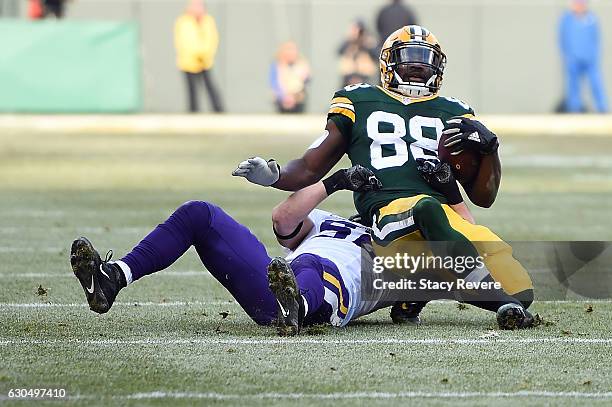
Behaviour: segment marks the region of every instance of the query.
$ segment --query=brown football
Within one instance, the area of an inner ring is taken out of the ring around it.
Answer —
[[[438,158],[443,162],[450,164],[455,178],[462,184],[470,183],[477,176],[480,165],[481,159],[479,153],[469,150],[465,150],[457,155],[451,155],[449,150],[444,147],[444,143],[447,137],[446,135],[442,135],[439,143],[438,154]]]

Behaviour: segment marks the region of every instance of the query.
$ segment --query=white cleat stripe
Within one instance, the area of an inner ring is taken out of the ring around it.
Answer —
[[[87,292],[90,292],[88,293],[93,294],[94,290],[94,277],[92,274],[91,279],[91,284],[89,288],[86,288]]]

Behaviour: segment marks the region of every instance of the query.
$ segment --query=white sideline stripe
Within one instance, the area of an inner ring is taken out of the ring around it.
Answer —
[[[191,302],[185,301],[179,301],[159,303],[153,302],[141,302],[136,301],[132,302],[117,302],[113,303],[113,306],[123,306],[127,307],[146,306],[171,307],[194,306],[230,305],[238,305],[238,303],[231,301],[195,301]],[[88,304],[84,303],[0,303],[0,309],[7,308],[81,308],[79,307],[88,308]]]
[[[193,134],[199,137],[209,135],[217,137],[221,134],[230,135],[237,138],[259,134],[268,136],[272,135],[301,134],[308,135],[317,134],[325,124],[326,116],[322,114],[285,115],[267,114],[230,114],[218,115],[210,114],[196,115],[174,114],[99,115],[46,115],[2,114],[0,118],[0,131],[39,131],[53,133],[91,133],[108,135],[112,133],[121,134],[139,132],[166,132],[188,134]],[[609,137],[612,133],[612,117],[608,115],[569,115],[535,114],[517,115],[507,114],[505,115],[483,115],[477,117],[496,133],[531,136],[538,135],[570,136],[583,135]]]
[[[590,338],[557,337],[553,338],[518,338],[510,339],[488,338],[452,339],[431,338],[427,339],[393,338],[365,339],[321,339],[307,338],[267,339],[217,338],[183,339],[108,339],[92,340],[70,339],[61,340],[53,339],[0,339],[0,346],[15,345],[67,345],[67,344],[108,346],[119,345],[287,345],[291,346],[296,344],[331,345],[447,345],[451,344],[462,345],[517,344],[589,344],[612,345],[612,338]]]
[[[277,393],[273,392],[245,394],[233,394],[209,392],[204,393],[196,392],[175,392],[156,391],[152,392],[116,395],[109,398],[113,400],[137,400],[160,399],[194,399],[217,400],[253,400],[286,399],[294,400],[303,399],[335,400],[354,399],[379,399],[432,398],[452,399],[461,398],[504,398],[508,397],[515,398],[572,398],[605,399],[612,398],[612,392],[581,392],[527,391],[505,392],[372,392],[300,393]],[[106,397],[95,395],[71,395],[60,399],[43,399],[47,400],[76,400],[107,399]],[[15,400],[4,395],[0,395],[0,401]],[[20,400],[34,400],[28,398]]]
[[[73,276],[68,267],[66,271],[54,272],[47,273],[47,272],[10,273],[6,273],[0,272],[0,279],[5,278],[72,278]],[[166,271],[154,274],[155,276],[172,277],[187,277],[198,276],[213,277],[206,269],[203,268],[199,270],[184,270]],[[529,269],[530,273],[534,274],[539,273],[548,273],[550,270],[542,269]],[[51,253],[59,253],[59,250],[52,249]]]
[[[513,393],[507,392],[399,392],[394,393],[384,392],[309,393],[266,393],[244,394],[202,393],[161,392],[139,393],[119,397],[138,400],[168,398],[178,399],[182,398],[211,399],[221,400],[228,399],[299,399],[303,398],[332,400],[337,399],[358,399],[362,398],[383,399],[410,398],[467,398],[484,397],[488,398],[511,397],[535,397],[558,398],[612,398],[612,392],[598,393],[568,392],[533,391],[521,391]]]
[[[36,278],[40,277],[59,278],[72,277],[73,275],[67,266],[66,270],[55,272],[39,272],[17,273],[8,273],[0,272],[0,278]],[[154,274],[157,276],[173,277],[171,276],[181,277],[200,276],[213,277],[206,269],[203,268],[199,270],[184,270],[166,271]],[[545,273],[550,271],[544,269],[531,269],[529,270],[532,274],[539,273]],[[50,248],[50,253],[59,253],[60,249]]]

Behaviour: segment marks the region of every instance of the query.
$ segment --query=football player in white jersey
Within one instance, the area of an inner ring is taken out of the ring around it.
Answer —
[[[72,243],[70,260],[73,272],[81,284],[91,310],[101,314],[108,312],[121,289],[141,278],[169,267],[193,245],[205,267],[229,292],[255,322],[262,325],[278,324],[280,335],[295,335],[303,325],[327,322],[340,326],[345,325],[350,319],[376,309],[377,303],[367,304],[359,300],[359,280],[361,245],[370,241],[367,228],[323,211],[313,210],[327,195],[322,181],[318,185],[325,195],[312,194],[318,190],[311,188],[291,196],[275,210],[275,228],[285,246],[294,250],[284,265],[291,265],[293,271],[275,266],[280,261],[271,259],[262,243],[244,226],[237,222],[216,205],[200,201],[190,201],[179,207],[170,217],[151,232],[129,253],[117,261],[111,261],[111,251],[104,261],[88,239],[81,237]],[[345,170],[341,170],[325,181],[330,190],[366,190],[380,187],[378,181],[369,171],[358,166]],[[295,311],[283,306],[287,301],[287,292],[292,286],[294,295],[288,299],[295,301]],[[295,236],[281,235],[288,226],[295,230]],[[301,226],[290,225],[296,218]],[[294,318],[296,323],[286,323]]]
[[[483,288],[462,288],[456,275],[442,270],[426,271],[420,269],[417,280],[423,279],[430,282],[453,281],[457,285],[447,291],[423,290],[418,294],[409,290],[371,289],[376,276],[372,268],[374,255],[371,245],[370,230],[364,226],[333,214],[315,208],[330,195],[340,189],[360,190],[378,188],[378,181],[368,169],[358,165],[348,170],[340,170],[330,177],[297,191],[275,208],[272,215],[274,231],[280,244],[291,252],[286,258],[279,257],[272,260],[268,268],[270,287],[279,302],[278,330],[280,335],[293,335],[299,332],[302,324],[329,321],[335,326],[344,326],[350,321],[379,309],[393,305],[399,294],[402,301],[409,300],[415,295],[434,298],[453,299],[472,304],[487,310],[497,310],[497,321],[501,329],[522,328],[524,319],[520,302],[507,294],[484,268],[479,272]],[[410,321],[417,324],[421,321],[416,314]],[[353,179],[351,187],[347,187],[347,179]],[[364,292],[368,293],[368,298],[361,298]],[[319,310],[314,314],[309,311],[314,308]]]

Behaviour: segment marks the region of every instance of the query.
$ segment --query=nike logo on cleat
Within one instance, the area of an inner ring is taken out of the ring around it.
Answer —
[[[94,278],[92,274],[91,281],[91,286],[88,288],[86,288],[87,292],[89,292],[91,294],[95,293],[94,292]]]
[[[289,315],[289,311],[285,310],[285,309],[278,299],[277,298],[277,302],[280,308],[281,312],[283,316],[283,317],[287,318]]]
[[[110,280],[110,276],[103,270],[102,265],[101,263],[99,267],[100,272]]]

